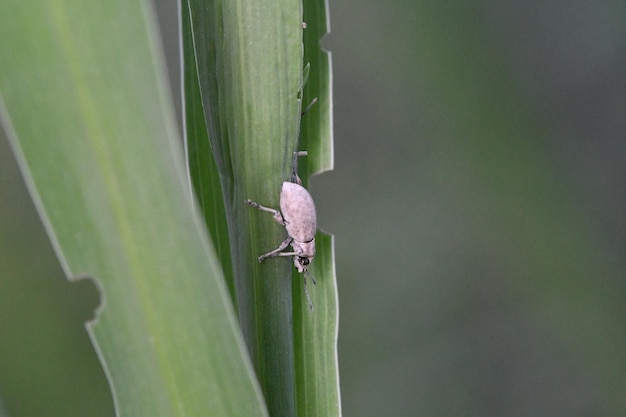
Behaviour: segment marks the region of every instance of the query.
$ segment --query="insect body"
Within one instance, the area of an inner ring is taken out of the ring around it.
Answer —
[[[301,181],[297,174],[297,157],[307,155],[306,150],[293,153],[293,167],[291,181],[283,181],[280,197],[280,211],[263,206],[251,200],[246,200],[246,204],[266,212],[273,214],[274,219],[288,231],[288,237],[277,248],[258,257],[259,262],[271,257],[282,256],[293,256],[293,261],[298,272],[305,274],[304,288],[311,310],[313,309],[306,284],[306,274],[310,277],[314,284],[316,283],[312,276],[307,273],[307,269],[315,254],[316,214],[314,202],[309,192],[301,185]],[[292,251],[285,250],[291,245]]]

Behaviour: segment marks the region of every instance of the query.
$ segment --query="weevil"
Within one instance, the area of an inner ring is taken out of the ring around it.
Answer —
[[[302,182],[297,173],[297,157],[308,155],[306,151],[298,151],[293,153],[291,180],[283,182],[280,197],[280,210],[263,206],[249,199],[245,201],[247,205],[272,214],[276,222],[285,227],[289,236],[275,249],[258,257],[258,261],[261,262],[268,258],[280,256],[293,256],[293,261],[298,272],[304,274],[304,289],[311,311],[313,307],[308,291],[306,279],[307,275],[315,285],[317,283],[307,269],[315,255],[316,213],[314,202],[309,192],[302,186]],[[291,245],[292,251],[285,250]]]

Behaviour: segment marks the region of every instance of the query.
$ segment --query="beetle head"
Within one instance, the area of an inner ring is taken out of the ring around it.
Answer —
[[[312,259],[312,257],[303,256],[297,255],[295,255],[293,259],[294,259],[294,264],[299,273],[304,273],[307,269]]]
[[[315,238],[311,242],[302,242],[292,241],[292,246],[294,250],[295,254],[294,259],[294,264],[298,271],[298,272],[303,273],[306,271],[316,252],[315,247]]]

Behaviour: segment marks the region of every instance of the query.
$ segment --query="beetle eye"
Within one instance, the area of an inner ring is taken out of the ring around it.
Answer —
[[[309,258],[303,257],[299,257],[300,263],[303,265],[309,265],[310,261]]]

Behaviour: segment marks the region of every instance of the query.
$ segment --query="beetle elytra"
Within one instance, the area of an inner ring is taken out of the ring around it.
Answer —
[[[293,152],[293,160],[292,175],[290,181],[283,182],[280,197],[280,211],[275,209],[263,206],[249,199],[245,201],[247,205],[272,214],[276,222],[285,227],[289,236],[275,249],[258,257],[259,262],[272,257],[283,256],[293,256],[293,261],[297,270],[304,275],[304,289],[311,311],[313,307],[308,291],[306,278],[307,276],[316,284],[316,280],[306,271],[315,254],[316,214],[314,202],[309,192],[301,185],[301,181],[297,174],[297,157],[307,155],[306,151]],[[291,245],[292,251],[286,250]]]

